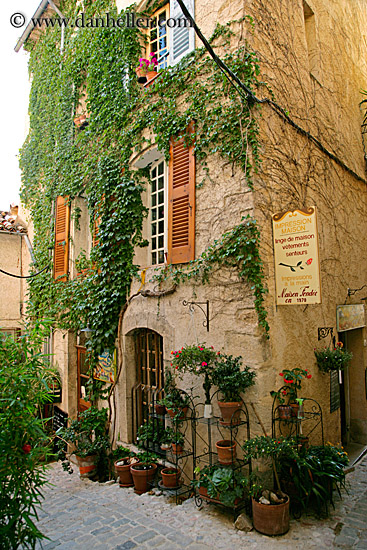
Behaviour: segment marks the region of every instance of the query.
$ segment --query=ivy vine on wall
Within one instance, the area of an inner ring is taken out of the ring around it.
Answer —
[[[64,48],[60,48],[61,30],[55,26],[45,29],[36,44],[29,40],[27,46],[30,51],[29,69],[32,76],[30,103],[30,131],[21,153],[20,162],[23,174],[22,199],[31,212],[35,230],[34,247],[39,265],[49,263],[51,270],[31,280],[27,314],[32,317],[51,318],[57,327],[77,330],[88,324],[93,330],[91,349],[94,355],[113,346],[116,337],[119,313],[128,296],[132,279],[138,268],[134,263],[134,247],[148,244],[142,239],[142,226],[146,214],[141,195],[147,184],[147,170],[131,170],[129,160],[149,143],[143,132],[147,127],[155,137],[157,146],[169,158],[169,137],[185,130],[191,121],[195,120],[195,156],[209,176],[208,157],[217,152],[227,161],[241,167],[251,187],[251,173],[259,166],[257,108],[250,107],[229,84],[204,49],[198,48],[175,66],[165,70],[146,91],[138,87],[134,71],[141,53],[144,37],[138,28],[103,28],[65,29]],[[212,269],[219,265],[236,266],[241,278],[249,282],[253,291],[260,324],[268,331],[263,300],[264,291],[262,266],[259,250],[259,233],[254,219],[246,218],[239,225],[216,241],[187,269],[180,270],[173,266],[160,274],[160,278],[170,276],[178,283],[200,275],[202,281],[207,282]],[[84,275],[59,283],[52,280],[49,249],[54,243],[53,205],[58,195],[87,198],[92,230],[95,218],[100,217],[97,246],[93,248],[89,259],[82,253],[76,264]],[[230,23],[216,28],[211,41],[227,64],[250,89],[257,87],[259,70],[255,53],[246,45],[232,51],[229,46],[233,32]],[[108,12],[113,16],[118,16],[113,0],[86,0],[83,7],[87,18]],[[89,116],[87,128],[79,132],[73,125],[73,117],[83,106]],[[66,0],[59,6],[66,17],[78,16],[76,0]],[[205,176],[199,185],[210,184]]]

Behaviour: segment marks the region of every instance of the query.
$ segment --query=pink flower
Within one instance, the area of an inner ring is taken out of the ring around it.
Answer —
[[[214,346],[211,346],[211,349],[214,349]]]
[[[205,350],[203,349],[205,348],[199,347],[197,348],[201,351]]]
[[[202,362],[202,366],[207,366],[207,363],[206,362]]]

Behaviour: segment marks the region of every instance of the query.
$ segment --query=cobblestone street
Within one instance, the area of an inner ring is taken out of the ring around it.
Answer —
[[[122,489],[115,483],[100,484],[81,480],[77,473],[70,475],[62,471],[60,464],[50,465],[49,476],[51,484],[47,487],[38,525],[41,531],[50,538],[36,548],[64,550],[118,550],[158,548],[162,550],[205,550],[210,548],[261,549],[303,549],[344,548],[367,549],[367,456],[347,477],[348,494],[344,493],[342,502],[336,497],[335,508],[328,520],[319,520],[304,514],[300,520],[292,519],[289,532],[285,536],[273,538],[264,536],[254,531],[247,533],[236,530],[230,517],[226,517],[220,510],[212,505],[204,504],[201,510],[196,507],[192,498],[178,507],[164,496],[148,495],[137,496],[132,489]]]

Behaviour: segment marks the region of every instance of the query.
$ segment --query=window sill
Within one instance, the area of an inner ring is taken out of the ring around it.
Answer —
[[[144,88],[148,88],[158,77],[162,74],[161,71],[159,72],[150,80],[143,85]]]

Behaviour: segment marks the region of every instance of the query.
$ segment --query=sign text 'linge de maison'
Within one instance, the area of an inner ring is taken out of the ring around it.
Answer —
[[[272,218],[273,222],[273,233],[275,264],[276,296],[276,305],[296,305],[321,303],[319,256],[316,210],[313,206],[306,209],[299,209],[274,214]]]

